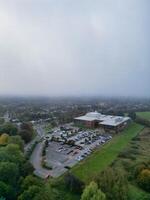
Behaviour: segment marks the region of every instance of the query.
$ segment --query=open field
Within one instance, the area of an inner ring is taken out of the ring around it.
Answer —
[[[98,172],[99,172],[104,169],[114,161],[118,155],[120,151],[122,151],[130,141],[130,140],[138,134],[143,128],[143,126],[135,123],[131,123],[128,128],[124,130],[121,134],[117,135],[109,142],[102,147],[98,149],[93,153],[86,159],[81,162],[72,169],[72,172],[82,180],[86,182],[88,182],[92,176],[93,176]]]
[[[149,111],[145,112],[138,112],[136,113],[137,115],[138,116],[145,119],[150,120],[150,111],[148,112]]]

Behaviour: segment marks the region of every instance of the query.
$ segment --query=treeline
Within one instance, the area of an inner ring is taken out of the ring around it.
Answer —
[[[0,149],[0,199],[5,200],[50,200],[61,199],[61,195],[56,189],[51,187],[51,183],[46,183],[42,180],[32,175],[34,170],[32,166],[29,162],[25,157],[23,151],[23,142],[20,136],[9,136],[6,141],[6,138],[5,141],[5,146],[1,146]]]
[[[135,112],[129,112],[128,115],[129,117],[137,123],[138,123],[147,127],[150,127],[150,120],[148,120],[138,116]]]
[[[21,137],[25,143],[26,143],[30,142],[33,138],[35,133],[33,127],[31,123],[23,123],[19,126],[21,127],[17,127],[16,125],[9,122],[7,123],[5,123],[0,126],[0,135],[1,137],[4,133],[5,137],[7,133],[7,136],[17,136],[17,135]]]
[[[18,136],[9,136],[9,138],[7,138],[7,142],[5,139],[5,146],[1,146],[0,149],[0,197],[2,197],[7,200],[12,200],[17,199],[17,197],[19,194],[21,190],[20,185],[23,179],[27,176],[33,172],[33,168],[31,164],[25,158],[23,152],[23,143],[22,139]]]
[[[135,122],[136,122],[143,125],[147,127],[150,127],[150,120],[145,119],[138,116],[137,115]]]
[[[129,199],[128,188],[128,183],[126,177],[120,172],[109,167],[107,169],[93,177],[91,183],[90,181],[89,185],[85,186],[84,183],[72,175],[67,175],[67,177],[65,177],[65,182],[67,189],[68,189],[73,192],[75,192],[79,194],[81,194],[81,200],[127,200]]]

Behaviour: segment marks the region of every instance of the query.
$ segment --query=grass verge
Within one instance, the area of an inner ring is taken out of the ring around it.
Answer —
[[[82,180],[86,182],[87,183],[96,173],[101,171],[103,170],[115,160],[119,153],[119,152],[123,150],[133,137],[134,137],[142,130],[144,126],[135,123],[131,123],[128,128],[127,128],[118,135],[117,135],[109,142],[103,146],[98,149],[94,152],[86,159],[81,162],[77,165],[71,170],[73,174],[74,174]]]

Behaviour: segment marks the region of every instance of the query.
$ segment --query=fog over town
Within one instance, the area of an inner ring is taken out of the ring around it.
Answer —
[[[18,95],[22,96],[27,95],[50,96],[115,96],[150,97],[150,89],[149,91],[150,80],[149,76],[150,72],[150,59],[149,54],[150,46],[149,33],[150,35],[149,22],[150,22],[149,11],[150,1],[146,0],[128,0],[124,1],[116,0],[107,0],[103,1],[97,0],[75,0],[77,1],[61,0],[56,1],[50,0],[12,0],[0,0],[0,95]]]
[[[150,0],[0,0],[0,200],[150,200],[150,54]]]

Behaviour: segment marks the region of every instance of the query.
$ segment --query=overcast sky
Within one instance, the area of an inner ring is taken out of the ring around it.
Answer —
[[[129,96],[145,96],[150,97],[150,16],[149,12],[150,8],[150,0],[0,0],[0,95],[34,95],[55,96],[70,95],[78,96],[82,95]]]

